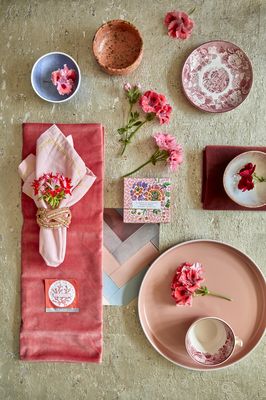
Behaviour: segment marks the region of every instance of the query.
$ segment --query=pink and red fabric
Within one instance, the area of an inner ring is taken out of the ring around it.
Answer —
[[[75,149],[97,177],[96,181],[90,190],[72,209],[72,220],[67,239],[67,250],[64,262],[57,268],[48,268],[39,253],[38,243],[39,237],[39,228],[36,222],[36,206],[32,200],[22,192],[22,204],[23,220],[21,251],[22,257],[21,288],[22,318],[20,336],[20,356],[21,360],[36,361],[91,362],[100,363],[102,356],[102,230],[103,208],[103,128],[100,124],[58,124],[59,129],[66,135],[72,135],[75,143]],[[45,300],[44,279],[70,279],[75,279],[79,285],[79,305],[80,311],[76,313],[45,313]],[[36,139],[53,124],[45,124],[25,123],[23,127],[23,159],[29,154],[35,152]]]

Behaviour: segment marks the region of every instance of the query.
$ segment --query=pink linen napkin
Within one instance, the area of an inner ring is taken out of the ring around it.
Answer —
[[[66,256],[64,262],[57,268],[47,268],[38,250],[38,236],[39,228],[36,222],[36,206],[30,197],[22,192],[22,202],[23,222],[21,248],[22,259],[21,264],[21,309],[20,356],[21,360],[34,361],[89,362],[101,363],[102,353],[102,232],[103,210],[103,127],[99,124],[58,124],[58,127],[65,136],[72,134],[76,150],[85,163],[97,177],[89,192],[72,208],[72,221],[68,231]],[[68,312],[45,313],[45,279],[63,279],[76,281],[79,289],[79,312],[72,313]],[[23,127],[23,147],[22,160],[35,151],[36,141],[52,124],[25,123]]]
[[[38,138],[36,144],[36,156],[29,154],[25,160],[19,165],[19,173],[24,182],[23,191],[25,193],[34,200],[37,207],[47,208],[47,203],[43,200],[38,200],[38,195],[35,197],[32,185],[34,179],[37,179],[45,173],[51,172],[55,174],[58,172],[71,179],[73,188],[71,196],[68,196],[60,202],[59,208],[72,206],[80,200],[94,183],[96,177],[87,167],[74,148],[72,136],[65,137],[57,126],[53,125]],[[64,261],[66,250],[67,228],[63,227],[56,229],[51,229],[40,227],[39,242],[39,251],[48,266],[57,267]]]

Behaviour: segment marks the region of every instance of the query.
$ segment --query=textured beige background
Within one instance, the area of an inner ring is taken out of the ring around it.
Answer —
[[[120,175],[144,160],[153,147],[150,136],[160,128],[155,124],[142,130],[129,152],[122,158],[118,157],[118,138],[116,132],[127,110],[122,91],[123,78],[111,78],[99,70],[91,54],[91,40],[96,29],[102,22],[115,18],[124,18],[136,24],[142,32],[145,46],[144,58],[140,67],[130,78],[130,82],[140,82],[145,89],[152,88],[165,94],[175,108],[167,131],[173,133],[185,147],[186,159],[181,169],[173,177],[175,183],[174,198],[175,206],[171,225],[161,227],[161,245],[163,249],[182,241],[197,238],[209,238],[223,240],[246,252],[265,270],[266,214],[257,212],[202,212],[200,202],[202,150],[206,144],[265,145],[266,102],[265,97],[266,31],[266,0],[205,0],[196,1],[182,0],[178,2],[160,0],[78,1],[18,1],[0,1],[1,24],[0,51],[2,66],[0,72],[0,127],[0,178],[1,182],[0,199],[0,274],[0,400],[41,399],[146,399],[216,399],[221,400],[266,399],[263,369],[265,342],[260,344],[254,353],[237,365],[222,371],[210,373],[197,373],[174,366],[158,355],[147,342],[139,325],[136,303],[124,308],[104,307],[104,357],[102,366],[83,364],[31,364],[18,361],[18,336],[20,320],[20,300],[19,296],[21,215],[20,210],[20,181],[17,174],[17,167],[21,158],[21,123],[25,121],[40,122],[102,122],[106,128],[106,160],[105,205],[111,207],[122,206],[122,188]],[[179,77],[182,65],[189,52],[198,45],[212,39],[223,39],[235,42],[250,56],[254,69],[254,85],[248,98],[237,110],[225,114],[212,115],[199,112],[188,103],[181,92]],[[41,100],[33,92],[30,83],[30,71],[35,60],[44,53],[56,50],[67,52],[78,61],[82,72],[82,87],[73,101],[62,105],[52,105]],[[191,38],[183,42],[171,40],[166,34],[162,21],[165,13],[176,8],[188,11],[195,3],[198,7],[193,16],[197,25]],[[142,172],[142,176],[163,175],[167,173],[161,165]]]

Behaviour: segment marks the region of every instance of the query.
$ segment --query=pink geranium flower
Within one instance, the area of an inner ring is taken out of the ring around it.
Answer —
[[[201,264],[197,262],[193,264],[192,263],[184,262],[177,267],[176,271],[171,283],[171,294],[177,306],[185,305],[192,306],[192,298],[196,296],[202,296],[209,295],[217,297],[231,301],[231,299],[225,296],[209,291],[206,286],[201,286],[201,284],[204,280],[203,275],[203,268]]]
[[[173,38],[178,38],[183,40],[189,38],[192,32],[194,25],[194,20],[190,19],[189,15],[184,12],[180,11],[175,11],[171,12],[168,12],[165,17],[164,22],[165,24],[168,28],[168,35]]]
[[[141,97],[139,103],[142,109],[145,113],[155,113],[156,115],[156,110],[157,108],[161,108],[165,101],[165,97],[153,91],[146,91]]]
[[[157,108],[156,112],[156,116],[159,118],[160,124],[161,125],[165,123],[168,124],[170,120],[170,115],[172,111],[172,107],[168,104],[167,103],[163,105],[162,106]]]
[[[58,82],[57,83],[57,89],[59,94],[62,95],[67,95],[71,93],[73,86],[73,81],[69,79],[60,78]]]
[[[76,71],[73,69],[69,69],[67,65],[65,64],[63,68],[52,72],[51,74],[51,78],[52,82],[56,87],[60,95],[67,95],[71,93],[73,89],[75,80],[76,80]]]

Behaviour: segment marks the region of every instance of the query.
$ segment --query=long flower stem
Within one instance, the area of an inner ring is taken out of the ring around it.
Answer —
[[[232,301],[232,299],[226,296],[213,292],[209,291],[207,295],[209,295],[215,297],[216,297],[230,301]]]
[[[141,127],[147,122],[149,121],[145,120],[129,135],[128,140],[130,140]]]
[[[215,292],[209,291],[207,287],[205,286],[201,286],[200,288],[195,291],[193,295],[197,297],[200,296],[210,295],[211,296],[216,297],[230,301],[232,301],[232,299],[226,296],[219,294]]]
[[[138,171],[142,168],[148,164],[152,162],[151,157],[150,159],[134,170],[122,176],[122,177],[126,177],[129,176]]]
[[[126,137],[123,141],[123,147],[121,153],[121,155],[123,155],[125,151],[128,144],[137,131],[147,122],[149,121],[147,120],[145,120],[128,136],[128,134],[126,131]]]

